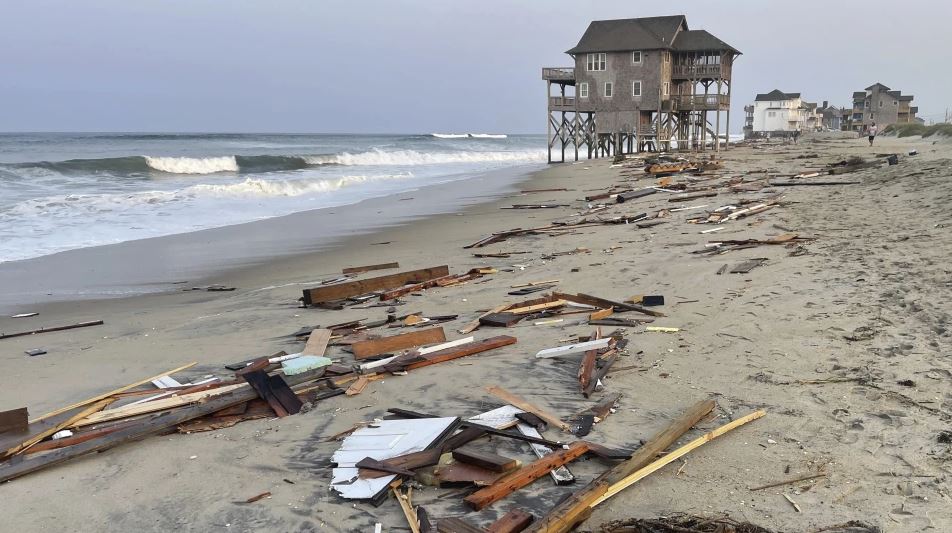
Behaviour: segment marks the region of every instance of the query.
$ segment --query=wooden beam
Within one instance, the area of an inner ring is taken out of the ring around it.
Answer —
[[[522,307],[508,309],[506,313],[518,315],[528,314],[564,306],[567,302],[563,300],[557,300],[548,302]]]
[[[525,466],[501,478],[494,484],[479,490],[463,499],[473,510],[480,510],[519,489],[546,475],[553,469],[566,464],[580,457],[589,451],[588,445],[583,441],[576,441],[566,449],[556,451]]]
[[[480,320],[482,318],[489,315],[502,312],[509,308],[513,304],[505,304],[496,307],[479,316],[479,317],[462,328],[458,332],[464,335],[476,330],[481,325]]]
[[[491,524],[487,529],[487,533],[518,533],[526,529],[534,521],[534,516],[526,512],[519,509],[513,509]]]
[[[344,268],[342,270],[342,274],[357,274],[370,271],[386,269],[399,268],[399,263],[397,262],[388,263]]]
[[[580,386],[580,390],[586,391],[593,375],[598,354],[598,349],[591,349],[586,351],[581,360],[578,371],[577,376]],[[600,339],[601,333],[598,327],[590,338],[594,340]]]
[[[43,420],[48,418],[101,400],[117,394],[150,382],[161,377],[170,375],[195,366],[198,362],[193,362],[165,372],[161,374],[155,375],[119,388],[56,410],[51,412],[31,421],[31,423]]]
[[[661,431],[652,437],[627,460],[600,475],[585,487],[552,509],[526,530],[533,533],[568,533],[589,514],[591,504],[607,492],[608,487],[653,462],[657,456],[713,410],[716,403],[712,400],[705,400],[695,404]]]
[[[411,531],[411,533],[421,533],[419,523],[419,521],[410,501],[410,492],[412,488],[405,494],[399,490],[399,483],[395,484],[391,484],[391,488],[406,518]]]
[[[481,467],[494,472],[507,472],[517,467],[519,461],[493,453],[477,450],[470,447],[463,447],[452,451],[452,456],[455,460]]]
[[[305,306],[361,295],[371,292],[396,288],[409,283],[416,283],[449,275],[448,265],[444,265],[389,275],[308,289],[303,291],[303,300]]]
[[[549,475],[557,486],[568,485],[575,483],[575,477],[565,465],[549,471]],[[515,427],[519,432],[526,436],[538,438],[542,438],[542,436],[535,427],[525,423],[520,423]],[[535,443],[528,443],[531,449],[536,456],[540,458],[553,453],[554,449],[550,447]]]
[[[111,398],[103,399],[58,423],[54,424],[17,445],[8,449],[0,455],[0,459],[12,456],[18,454],[59,431],[72,426],[76,422],[104,408],[115,400]]]
[[[27,431],[29,423],[28,418],[28,410],[25,406],[21,408],[0,412],[0,433],[10,432],[13,433],[19,433]]]
[[[437,524],[437,531],[440,533],[487,533],[482,529],[477,527],[459,518],[453,517],[446,518],[441,518]]]
[[[691,451],[745,424],[762,417],[767,413],[763,410],[759,410],[717,428],[711,432],[707,433],[646,466],[615,482],[607,488],[606,492],[593,502],[589,507],[593,507],[607,500],[638,481],[685,455]]]
[[[0,334],[0,340],[5,339],[23,336],[39,334],[43,333],[60,331],[99,325],[105,323],[101,320],[91,321],[63,326],[44,328],[29,331],[6,334]]]
[[[552,296],[570,301],[600,308],[613,307],[625,311],[634,311],[653,316],[661,317],[666,316],[662,313],[639,305],[613,301],[602,298],[580,293],[575,295],[554,292]]]
[[[126,405],[113,409],[95,412],[79,420],[71,426],[77,428],[155,412],[174,408],[201,401],[207,398],[227,393],[237,388],[246,386],[243,384],[237,384],[194,393],[168,397],[131,405]]]
[[[332,333],[330,329],[322,329],[318,328],[311,331],[308,337],[307,343],[301,353],[304,355],[323,356]]]
[[[351,345],[355,359],[361,360],[382,354],[426,344],[446,342],[446,338],[442,327],[435,327],[393,336],[357,342]]]
[[[489,386],[484,389],[491,394],[504,401],[527,412],[534,414],[548,423],[557,427],[565,431],[570,431],[570,426],[553,414],[502,388],[497,386]]]
[[[459,346],[428,353],[423,355],[410,355],[398,357],[385,365],[384,370],[391,371],[411,370],[487,351],[516,343],[517,338],[503,335],[490,338],[477,342],[472,342]]]
[[[254,399],[258,396],[252,388],[242,388],[220,397],[216,397],[204,403],[195,404],[168,412],[150,416],[127,428],[121,429],[103,437],[46,453],[27,457],[20,461],[0,463],[0,482],[7,481],[72,459],[89,453],[101,451],[166,430],[173,429],[179,424]],[[290,386],[311,381],[323,374],[321,370],[290,376],[286,379]]]

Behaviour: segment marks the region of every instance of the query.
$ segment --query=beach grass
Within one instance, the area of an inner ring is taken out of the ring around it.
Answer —
[[[924,138],[935,135],[948,136],[952,137],[952,124],[944,123],[927,126],[926,125],[915,123],[917,124],[895,124],[887,126],[884,131],[884,134],[894,134],[898,137],[920,136]]]

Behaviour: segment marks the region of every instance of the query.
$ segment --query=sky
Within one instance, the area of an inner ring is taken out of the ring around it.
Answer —
[[[686,14],[690,28],[708,30],[744,53],[735,61],[731,130],[740,130],[744,107],[759,93],[776,89],[802,93],[805,100],[849,106],[851,93],[877,82],[913,95],[923,117],[940,121],[952,103],[950,62],[952,2],[933,0],[880,1],[679,1],[666,8],[657,2],[602,0],[482,0],[476,1],[424,0],[163,0],[0,0],[0,131],[275,132],[378,133],[479,132],[540,133],[546,130],[543,66],[572,66],[564,51],[574,46],[591,20]]]

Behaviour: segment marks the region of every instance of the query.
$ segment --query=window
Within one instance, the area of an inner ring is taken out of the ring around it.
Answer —
[[[589,98],[589,85],[587,82],[579,83],[578,92],[578,96],[581,98]]]
[[[632,64],[639,65],[643,63],[643,59],[642,52],[640,51],[633,51],[632,54]]]
[[[883,101],[880,101],[879,103],[879,107],[882,108],[884,104]]]
[[[642,97],[642,83],[639,79],[638,81],[632,81],[632,97]]]
[[[587,71],[602,71],[606,70],[607,57],[606,53],[591,53],[587,55]]]
[[[608,98],[612,97],[613,93],[613,83],[611,82],[606,82],[604,85],[604,95],[607,99]]]
[[[664,96],[668,96],[670,91],[670,86],[669,82],[664,82],[663,84],[662,95]]]
[[[769,113],[768,111],[768,117],[775,117],[775,113],[774,111],[770,111]]]

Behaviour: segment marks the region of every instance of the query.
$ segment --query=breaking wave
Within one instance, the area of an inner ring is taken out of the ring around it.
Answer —
[[[115,158],[77,159],[53,162],[46,161],[8,165],[14,168],[40,168],[64,174],[87,173],[91,174],[104,173],[120,175],[146,175],[157,172],[171,174],[197,174],[271,172],[299,170],[313,166],[332,165],[357,166],[407,166],[464,163],[503,162],[538,162],[543,160],[544,152],[540,150],[502,151],[469,151],[433,152],[410,150],[397,150],[389,151],[374,149],[367,152],[308,155],[271,155],[195,157],[132,156]]]
[[[503,134],[472,133],[458,134],[436,133],[432,133],[431,136],[436,138],[445,139],[475,138],[484,139],[504,139],[508,137],[507,135]]]

